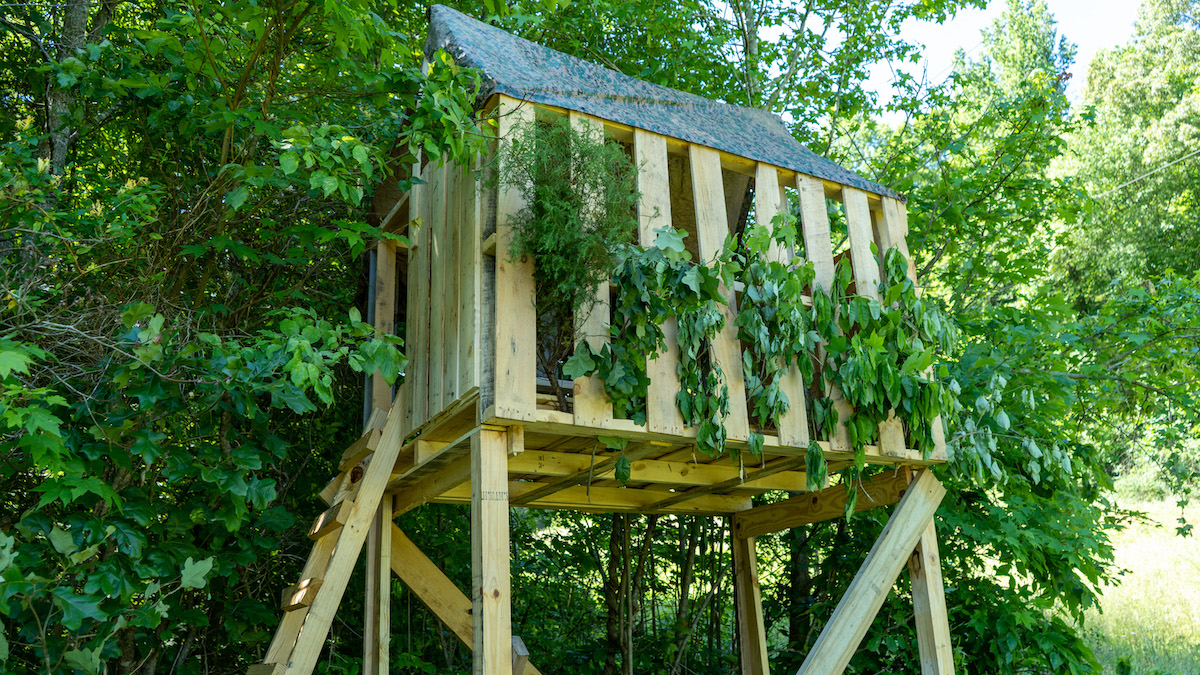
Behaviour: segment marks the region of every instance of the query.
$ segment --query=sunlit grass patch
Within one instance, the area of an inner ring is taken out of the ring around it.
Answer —
[[[1151,522],[1135,524],[1114,538],[1117,566],[1129,570],[1120,586],[1107,588],[1100,602],[1104,612],[1088,611],[1084,637],[1105,667],[1104,673],[1160,674],[1165,673],[1200,674],[1200,537],[1179,537],[1175,530],[1180,511],[1172,499],[1168,501],[1128,503],[1122,506],[1147,513]],[[1186,513],[1189,522],[1200,523],[1200,505],[1191,505]],[[1131,668],[1121,668],[1122,662]]]

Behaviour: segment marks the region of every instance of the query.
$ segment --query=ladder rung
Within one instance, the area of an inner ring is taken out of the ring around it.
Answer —
[[[346,471],[360,462],[367,456],[375,451],[381,436],[380,430],[376,429],[370,429],[363,436],[345,450],[340,461],[338,470],[342,472]]]
[[[315,598],[317,592],[321,586],[322,582],[321,578],[311,578],[303,580],[297,584],[289,587],[283,591],[281,605],[281,609],[286,612],[310,606]]]
[[[308,534],[309,538],[315,541],[340,528],[345,524],[353,507],[353,501],[343,500],[325,511],[316,518]]]

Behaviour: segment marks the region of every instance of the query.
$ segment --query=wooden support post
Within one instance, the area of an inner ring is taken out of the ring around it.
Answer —
[[[735,574],[736,614],[740,645],[740,662],[742,675],[767,675],[769,669],[765,626],[763,617],[754,538],[741,538],[733,536],[731,541]]]
[[[900,572],[904,568],[923,533],[931,522],[946,490],[928,469],[921,471],[901,500],[800,669],[797,675],[829,675],[843,672],[852,657]]]
[[[936,533],[935,523],[930,521],[908,563],[911,582],[922,675],[952,675],[954,671],[953,654]]]
[[[472,493],[471,526],[473,593],[473,675],[512,675],[512,648],[509,541],[507,455],[509,448],[508,432],[491,427],[485,427],[472,438],[471,459]]]
[[[396,304],[396,252],[391,241],[381,240],[376,246],[376,265],[374,321],[377,336],[394,334],[395,329],[394,319]],[[372,375],[372,404],[374,408],[386,410],[390,408],[392,396],[392,386],[387,383],[379,371]]]
[[[387,675],[390,671],[390,626],[391,578],[390,571],[393,497],[384,495],[368,536],[366,594],[363,648],[364,652],[362,675]]]

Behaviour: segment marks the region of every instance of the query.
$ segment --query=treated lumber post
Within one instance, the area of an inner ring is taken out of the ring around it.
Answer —
[[[945,493],[945,488],[927,468],[921,471],[901,500],[799,671],[798,675],[828,675],[844,671],[900,572],[906,565],[923,532],[927,529]]]
[[[444,572],[418,548],[401,529],[393,524],[391,538],[391,569],[409,590],[470,650],[474,647],[474,630],[472,602]],[[531,663],[526,665],[525,675],[540,675],[540,671]]]
[[[509,542],[507,454],[509,449],[509,433],[501,428],[485,426],[471,440],[471,526],[473,593],[473,648],[472,671],[474,675],[512,675],[512,649]]]
[[[392,496],[385,496],[381,502],[368,536],[366,594],[363,649],[364,657],[362,674],[367,675],[387,675],[390,671],[390,619],[391,587],[390,564],[391,552]]]
[[[672,224],[671,203],[666,139],[660,135],[640,129],[634,129],[634,160],[638,167],[637,184],[641,199],[638,207],[639,225],[639,244],[646,249],[653,246],[657,236],[655,230]],[[647,427],[648,431],[676,436],[684,433],[683,417],[675,403],[680,384],[677,369],[679,349],[676,340],[678,326],[676,317],[669,317],[662,327],[666,350],[647,362],[647,376],[649,380],[647,400]]]
[[[732,536],[732,550],[735,574],[736,613],[740,644],[740,662],[742,675],[767,675],[769,669],[765,627],[763,617],[754,538],[743,538]]]
[[[931,521],[921,536],[920,540],[908,563],[911,582],[922,675],[952,675],[954,671],[952,647],[936,533],[935,523]]]
[[[376,244],[376,269],[374,315],[374,325],[377,336],[394,334],[395,329],[394,320],[396,301],[396,253],[392,241],[382,240]],[[372,375],[372,401],[375,408],[389,409],[391,403],[392,388],[384,379],[380,371]]]
[[[495,287],[495,390],[494,413],[498,418],[536,422],[536,328],[534,263],[528,256],[520,260],[511,260],[509,250],[514,235],[508,221],[525,207],[521,192],[515,188],[501,186],[498,196],[496,216]],[[498,134],[501,146],[512,142],[515,128],[533,122],[535,115],[532,105],[502,95],[499,100]]]

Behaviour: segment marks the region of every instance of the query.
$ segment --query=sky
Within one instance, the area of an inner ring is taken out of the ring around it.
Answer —
[[[1131,38],[1140,0],[1047,0],[1047,7],[1056,20],[1059,33],[1077,46],[1076,63],[1072,69],[1073,77],[1068,84],[1068,96],[1073,102],[1078,100],[1084,88],[1088,64],[1097,51],[1126,43]],[[960,48],[972,55],[980,47],[981,31],[999,17],[1007,4],[1005,0],[990,0],[986,9],[964,9],[944,24],[910,21],[902,28],[902,35],[906,40],[925,45],[922,61],[911,72],[919,77],[923,69],[932,83],[941,82],[949,75],[954,54]],[[882,102],[890,96],[891,70],[886,63],[876,64],[866,86],[880,94]]]

